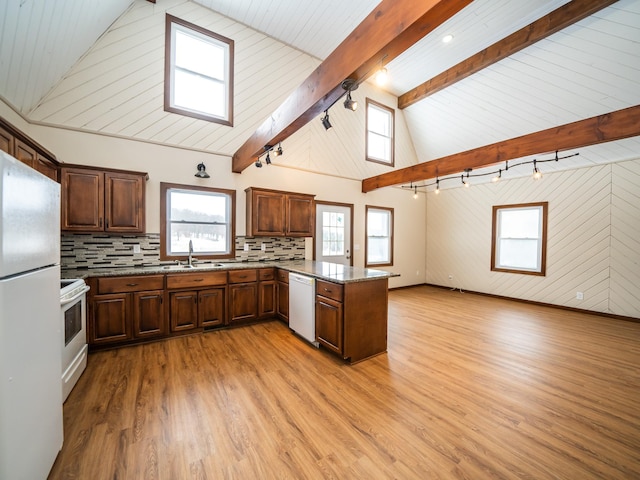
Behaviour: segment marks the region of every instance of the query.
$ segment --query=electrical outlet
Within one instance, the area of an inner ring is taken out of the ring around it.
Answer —
[[[244,245],[244,251],[247,252],[248,252],[250,248],[249,249],[249,245],[250,244],[246,243]]]
[[[449,274],[448,277],[449,280],[452,280],[453,279],[453,275],[451,274]]]
[[[262,252],[266,252],[266,243],[262,242],[261,245],[261,250]]]
[[[134,254],[138,254],[141,253],[141,249],[140,244],[134,244],[133,247],[133,252]]]
[[[583,292],[576,292],[576,299],[578,300],[582,300],[584,299],[584,295]]]

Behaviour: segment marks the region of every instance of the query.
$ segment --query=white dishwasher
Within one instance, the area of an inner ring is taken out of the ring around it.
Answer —
[[[289,328],[318,348],[318,342],[316,341],[315,326],[315,279],[310,277],[290,272],[289,275]]]

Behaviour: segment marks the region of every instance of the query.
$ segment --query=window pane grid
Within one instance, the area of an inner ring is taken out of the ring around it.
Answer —
[[[188,254],[189,241],[192,242],[194,254],[206,254],[210,255],[223,254],[229,254],[231,250],[231,233],[230,198],[223,194],[197,192],[169,189],[167,193],[168,215],[167,222],[169,245],[168,254],[173,255]]]
[[[544,255],[546,203],[543,204],[531,204],[524,206],[514,206],[494,207],[494,240],[492,257],[493,259],[492,270],[519,271],[525,273],[544,274]]]
[[[367,120],[366,143],[367,150],[366,155],[367,160],[375,161],[386,164],[393,165],[393,135],[394,121],[393,110],[387,108],[377,104],[367,98]]]
[[[391,232],[392,226],[392,211],[388,210],[372,208],[367,208],[367,240],[366,265],[380,265],[391,264],[392,244]]]
[[[165,81],[165,110],[185,115],[231,125],[233,108],[231,102],[233,67],[233,41],[167,14],[167,46],[168,50]]]
[[[344,228],[344,214],[335,212],[323,212],[323,230],[322,234],[323,250],[323,256],[340,256],[344,255],[345,245]]]

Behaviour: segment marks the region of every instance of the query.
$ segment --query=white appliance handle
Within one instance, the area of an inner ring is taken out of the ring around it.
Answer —
[[[69,299],[61,300],[61,306],[67,305],[68,304],[74,301],[84,294],[90,290],[90,287],[86,284],[85,287],[75,295]]]

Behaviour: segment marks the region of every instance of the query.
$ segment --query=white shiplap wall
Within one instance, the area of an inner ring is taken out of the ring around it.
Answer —
[[[195,3],[176,0],[166,0],[155,5],[139,1],[113,25],[45,98],[31,116],[34,122],[89,132],[214,153],[230,157],[256,129],[319,64],[319,60]],[[163,111],[164,53],[165,12],[233,39],[235,43],[234,126],[228,127]],[[319,117],[283,143],[286,154],[277,162],[290,167],[357,180],[390,171],[391,168],[364,161],[365,97],[370,97],[393,108],[397,102],[395,97],[369,84],[363,84],[353,94],[360,104],[357,112],[346,111],[340,100],[330,111],[334,130],[325,133]],[[396,110],[396,168],[414,165],[417,160],[402,111]]]
[[[536,182],[529,177],[463,188],[443,190],[438,196],[430,192],[427,198],[427,282],[435,284],[559,305],[640,318],[640,160],[617,163],[549,174]],[[490,271],[492,205],[549,201],[547,265],[547,275],[542,277]],[[584,301],[576,300],[577,291],[584,292]]]

